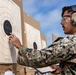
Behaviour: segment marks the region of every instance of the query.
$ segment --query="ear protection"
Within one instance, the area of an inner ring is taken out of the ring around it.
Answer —
[[[72,12],[71,19],[71,23],[74,25],[72,26],[76,26],[76,12],[74,12],[73,14]]]
[[[71,24],[72,22],[73,26],[76,26],[76,5],[72,5],[74,6],[70,6],[72,11],[73,11],[71,15]]]

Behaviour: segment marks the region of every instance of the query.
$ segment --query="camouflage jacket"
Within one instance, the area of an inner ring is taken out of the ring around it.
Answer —
[[[23,46],[22,45],[19,49],[17,62],[22,65],[31,67],[36,68],[45,67],[50,65],[59,63],[60,65],[59,66],[61,69],[61,75],[76,75],[76,35],[70,35],[64,38],[59,39],[53,42],[50,46],[40,50],[36,50],[27,48]]]

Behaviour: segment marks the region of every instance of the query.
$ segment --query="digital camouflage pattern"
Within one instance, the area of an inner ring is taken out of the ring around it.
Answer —
[[[17,62],[22,65],[31,67],[36,68],[44,67],[49,66],[53,64],[55,64],[59,63],[60,65],[59,66],[61,69],[61,75],[76,75],[76,35],[70,35],[65,38],[62,38],[57,40],[53,42],[50,46],[40,50],[36,50],[27,48],[23,46],[21,46],[18,53],[18,57]]]

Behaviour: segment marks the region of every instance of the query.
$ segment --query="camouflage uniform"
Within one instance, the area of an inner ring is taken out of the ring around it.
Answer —
[[[22,65],[27,66],[29,66],[35,68],[45,67],[50,65],[59,63],[61,65],[59,65],[61,69],[61,75],[76,75],[76,35],[70,35],[64,38],[58,39],[57,40],[53,42],[54,43],[50,45],[50,46],[40,50],[36,50],[27,48],[23,46],[21,46],[18,53],[18,57],[17,62]]]

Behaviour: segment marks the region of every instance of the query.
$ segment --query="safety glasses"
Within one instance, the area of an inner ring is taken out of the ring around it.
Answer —
[[[61,22],[65,21],[67,18],[71,18],[71,15],[65,15],[64,17],[63,15]]]

